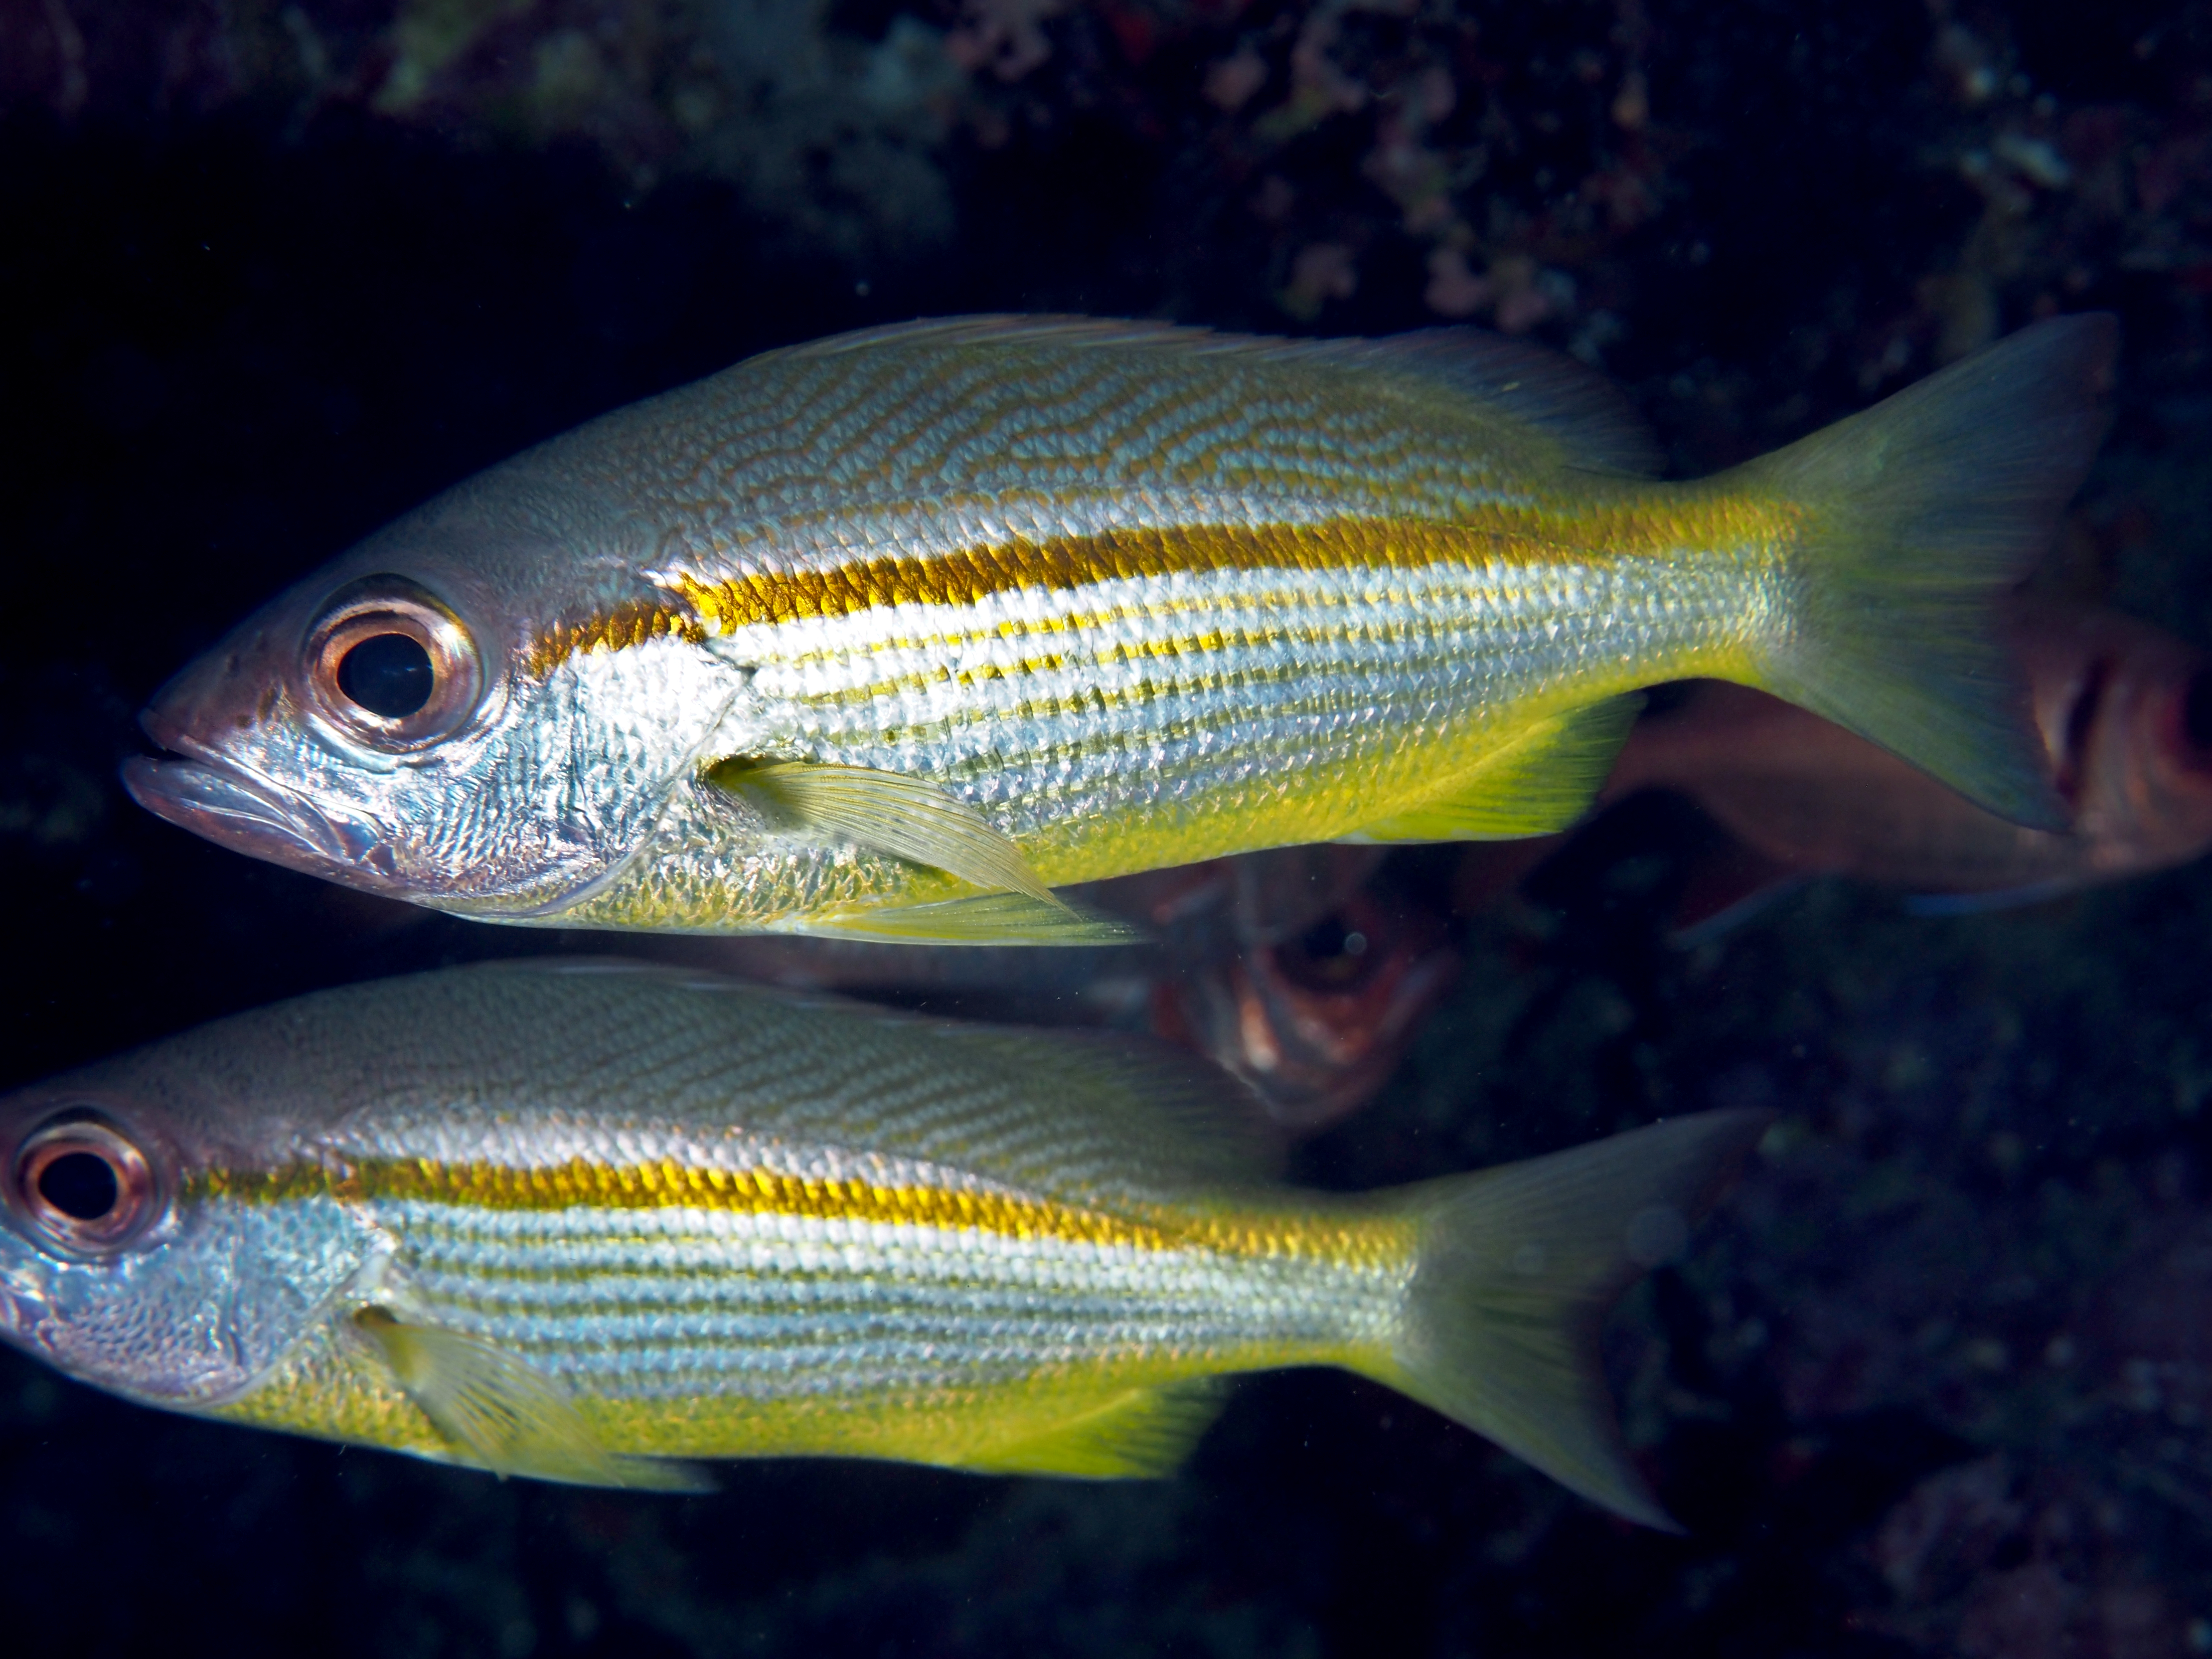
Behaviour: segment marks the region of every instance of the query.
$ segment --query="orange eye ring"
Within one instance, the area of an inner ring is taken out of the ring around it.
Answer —
[[[154,1217],[157,1204],[156,1183],[148,1158],[129,1139],[100,1120],[73,1115],[49,1123],[26,1139],[16,1154],[10,1195],[17,1210],[44,1240],[70,1253],[92,1255],[111,1252],[135,1237]]]
[[[417,585],[397,576],[377,576],[352,584],[337,594],[309,631],[302,656],[310,702],[319,716],[345,737],[386,752],[402,753],[421,748],[450,734],[475,710],[484,684],[479,653],[467,629],[454,613]]]

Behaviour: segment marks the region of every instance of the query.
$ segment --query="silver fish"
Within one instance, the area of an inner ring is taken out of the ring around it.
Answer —
[[[87,1382],[159,1407],[551,1480],[644,1486],[696,1485],[692,1460],[791,1453],[879,1456],[977,1469],[1106,1477],[1164,1473],[1204,1428],[1225,1374],[1292,1364],[1336,1364],[1378,1379],[1494,1437],[1576,1490],[1638,1521],[1666,1521],[1614,1438],[1595,1353],[1602,1310],[1639,1269],[1671,1255],[1763,1123],[1756,1114],[1708,1113],[1502,1170],[1348,1198],[1278,1185],[1203,1082],[1095,1039],[931,1022],[661,969],[576,963],[499,963],[349,988],[228,1019],[0,1099],[0,1336]]]
[[[1651,482],[1652,445],[1610,391],[1564,359],[1464,330],[1369,342],[1271,342],[1144,325],[989,318],[895,328],[778,351],[599,420],[460,484],[276,599],[161,695],[144,724],[177,758],[133,763],[125,780],[149,808],[228,847],[479,919],[680,932],[786,931],[958,942],[1069,942],[1114,933],[1054,898],[1054,887],[1283,844],[1512,837],[1560,828],[1584,810],[1628,727],[1639,686],[1698,674],[1752,684],[1844,723],[2014,819],[2057,818],[1984,608],[2034,559],[2097,444],[2114,329],[2107,318],[2044,322],[1774,456],[1688,484]]]

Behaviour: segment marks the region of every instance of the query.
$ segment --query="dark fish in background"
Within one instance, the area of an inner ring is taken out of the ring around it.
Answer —
[[[655,952],[787,988],[825,989],[1019,1023],[1144,1030],[1207,1057],[1249,1083],[1273,1124],[1291,1133],[1310,1133],[1357,1109],[1385,1083],[1425,1015],[1455,981],[1460,957],[1449,924],[1431,907],[1402,902],[1375,879],[1385,849],[1325,844],[1262,852],[1089,884],[1069,894],[1090,910],[1126,920],[1144,932],[1145,942],[1041,952],[1023,948],[940,947],[774,936],[679,942]]]
[[[1275,1123],[1293,1134],[1314,1132],[1359,1109],[1387,1082],[1425,1016],[1456,981],[1461,959],[1448,922],[1431,908],[1409,908],[1364,888],[1298,934],[1178,970],[1157,988],[1152,1030],[1208,1055],[1250,1084]]]
[[[638,963],[510,962],[351,986],[229,1018],[0,1098],[0,1336],[80,1379],[148,1405],[557,1481],[665,1488],[696,1486],[696,1460],[796,1454],[882,1457],[975,1470],[1109,1478],[1166,1474],[1202,1432],[1231,1373],[1334,1364],[1381,1382],[1490,1437],[1576,1491],[1636,1522],[1670,1524],[1620,1445],[1596,1360],[1604,1310],[1641,1271],[1673,1257],[1768,1120],[1751,1111],[1695,1115],[1508,1168],[1350,1196],[1285,1187],[1220,1099],[1237,1085],[1124,1041],[944,1022]]]
[[[2212,659],[2153,625],[2111,611],[2039,601],[2020,605],[2013,630],[2056,791],[2066,805],[2069,830],[2059,834],[2005,822],[1850,733],[1753,690],[1711,682],[1690,687],[1680,702],[1639,721],[1604,792],[1609,802],[1652,787],[1689,796],[1740,845],[1694,873],[1680,920],[1690,927],[1722,926],[1765,896],[1809,875],[1838,874],[1912,894],[1915,908],[1933,912],[2026,902],[2191,861],[2212,847]]]

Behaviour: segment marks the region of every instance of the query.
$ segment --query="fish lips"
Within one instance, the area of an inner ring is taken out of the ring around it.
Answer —
[[[157,816],[220,846],[295,871],[394,896],[405,896],[407,889],[390,866],[391,848],[386,838],[362,821],[332,816],[283,793],[246,770],[216,757],[192,758],[137,757],[125,762],[121,781],[135,801]]]

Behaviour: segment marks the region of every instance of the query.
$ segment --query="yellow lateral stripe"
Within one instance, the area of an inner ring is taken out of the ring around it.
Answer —
[[[1575,520],[1571,543],[1547,530],[1535,513],[1512,515],[1519,524],[1482,526],[1403,519],[1355,519],[1258,526],[1120,527],[1092,534],[1005,543],[929,555],[865,557],[825,569],[752,572],[710,583],[678,573],[668,583],[684,605],[637,601],[541,635],[526,656],[529,671],[542,674],[576,651],[619,648],[670,634],[696,641],[706,630],[726,635],[750,626],[837,618],[901,605],[962,605],[1024,588],[1067,591],[1105,581],[1231,571],[1421,568],[1438,565],[1538,567],[1566,560],[1601,561],[1755,541],[1772,544],[1784,534],[1791,512],[1784,503],[1767,507],[1718,499],[1684,501],[1672,510],[1644,505],[1601,509]]]
[[[578,623],[556,624],[535,640],[524,657],[526,672],[540,677],[572,655],[592,651],[624,649],[669,635],[696,645],[707,637],[708,629],[696,614],[659,601],[632,601]]]
[[[1008,542],[933,556],[862,558],[827,570],[750,574],[713,585],[680,577],[673,586],[718,632],[728,634],[747,626],[847,616],[897,605],[969,605],[994,595],[1026,589],[1070,591],[1104,581],[1237,570],[1420,567],[1440,562],[1538,562],[1558,553],[1555,546],[1488,531],[1412,521],[1346,520],[1316,526],[1120,528],[1092,535]]]
[[[448,1163],[427,1159],[365,1160],[336,1170],[301,1164],[257,1174],[204,1170],[190,1184],[193,1194],[269,1203],[322,1195],[346,1201],[419,1201],[503,1213],[587,1208],[653,1210],[693,1209],[838,1222],[892,1224],[1159,1251],[1200,1249],[1245,1256],[1324,1258],[1341,1263],[1400,1261],[1413,1247],[1408,1226],[1387,1217],[1323,1218],[1188,1213],[1157,1207],[1146,1219],[1018,1194],[799,1176],[767,1169],[730,1170],[665,1160],[618,1165],[580,1158],[546,1165],[521,1167],[482,1161]]]

